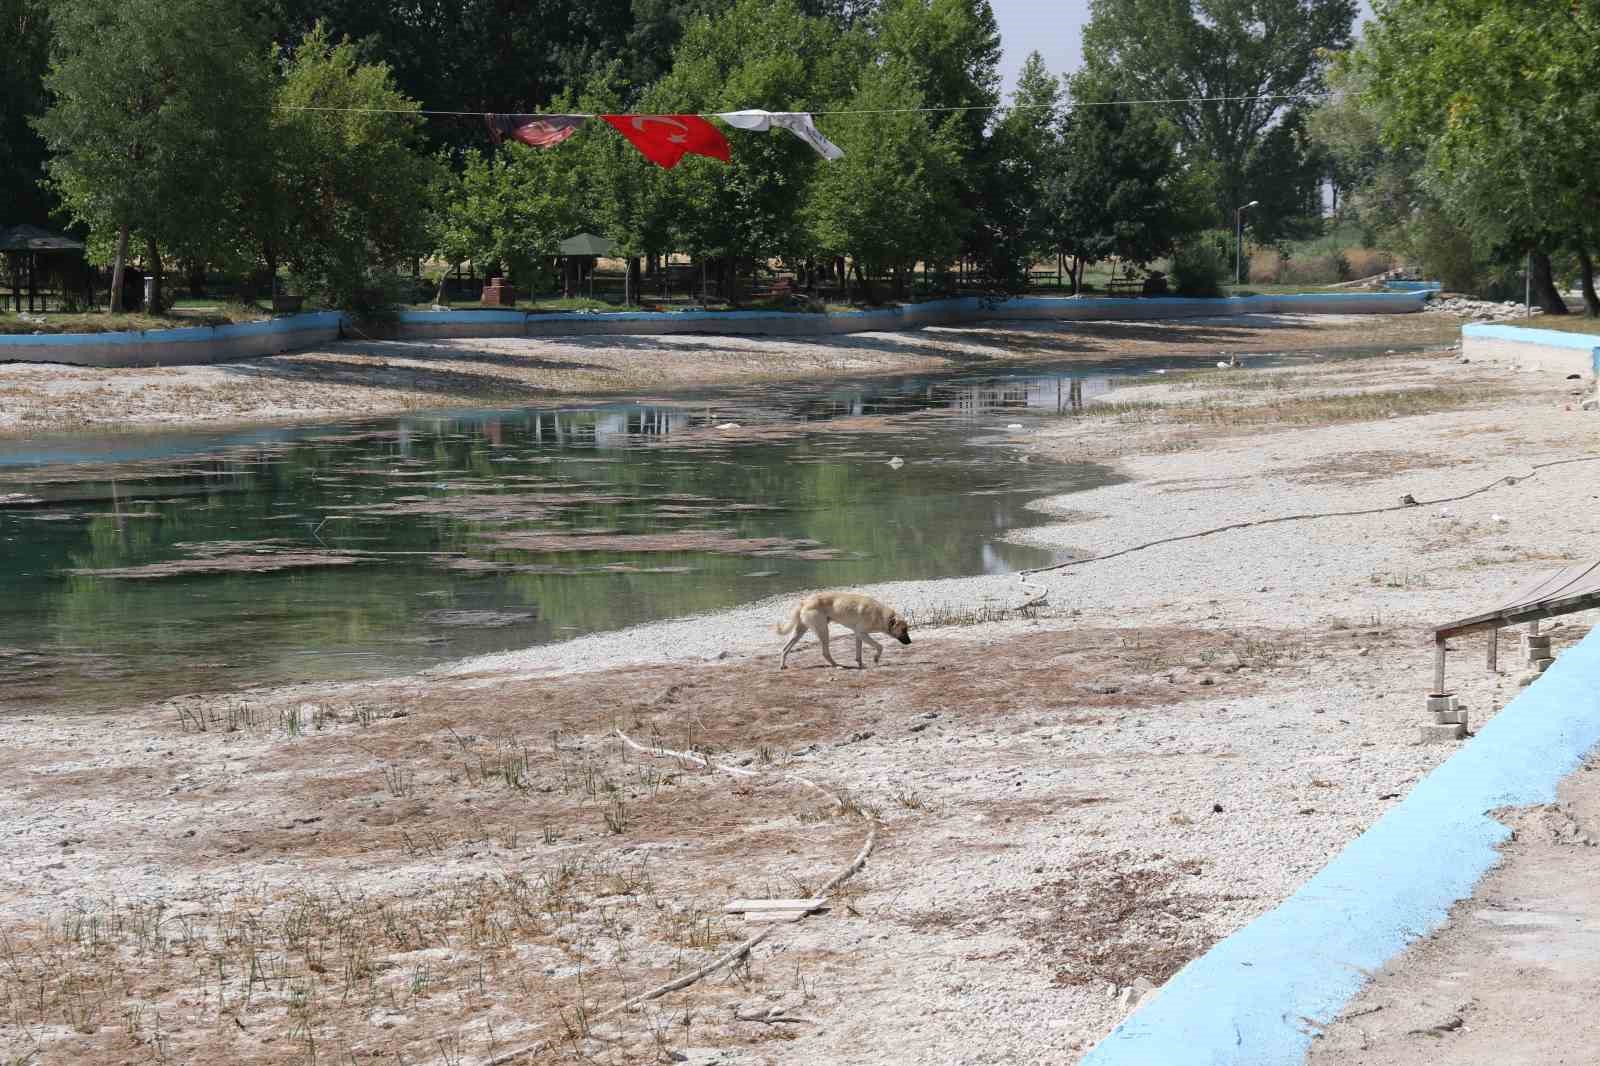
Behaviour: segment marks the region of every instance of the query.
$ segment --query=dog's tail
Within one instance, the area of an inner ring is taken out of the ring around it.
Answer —
[[[799,623],[800,619],[800,610],[797,608],[788,619],[775,627],[776,631],[779,635],[786,635],[792,631]]]

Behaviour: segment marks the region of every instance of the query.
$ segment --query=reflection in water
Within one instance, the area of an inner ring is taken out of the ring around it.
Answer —
[[[1042,520],[1022,507],[1030,498],[1106,483],[1103,467],[1019,463],[1007,450],[972,446],[965,438],[999,427],[994,412],[1067,413],[1130,374],[1149,372],[1147,362],[1026,376],[918,378],[836,386],[762,387],[684,402],[406,417],[312,428],[161,434],[22,443],[0,452],[0,600],[0,708],[92,706],[247,685],[396,674],[450,659],[707,611],[798,588],[996,572],[1047,562],[1046,554],[999,540],[1006,530]],[[847,416],[870,418],[821,433],[804,426]]]

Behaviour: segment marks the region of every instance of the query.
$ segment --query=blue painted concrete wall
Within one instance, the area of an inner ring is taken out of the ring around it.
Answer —
[[[1470,338],[1480,338],[1554,347],[1591,350],[1600,346],[1600,334],[1588,334],[1491,323],[1470,323],[1463,326],[1463,335]]]
[[[1024,297],[996,301],[966,297],[869,310],[816,314],[762,311],[602,312],[531,313],[512,310],[401,311],[397,317],[401,336],[421,337],[462,337],[517,334],[549,336],[681,332],[775,334],[822,336],[873,330],[893,330],[976,321],[1021,319],[1062,320],[1133,319],[1143,320],[1270,313],[1402,313],[1420,310],[1425,293],[1309,293],[1200,300],[1177,297],[1137,298],[1094,298]],[[96,366],[179,365],[248,358],[313,346],[334,339],[350,321],[339,312],[313,312],[247,324],[115,333],[0,335],[0,360],[56,362]]]
[[[89,344],[98,345],[182,344],[284,335],[311,330],[337,330],[345,316],[339,311],[324,311],[277,317],[266,321],[216,326],[186,327],[145,331],[126,331],[72,334],[0,334],[0,358],[7,358],[5,349],[42,346],[67,348]]]
[[[1290,1066],[1301,1063],[1311,1040],[1312,1024],[1332,1021],[1364,983],[1363,971],[1373,971],[1445,921],[1450,906],[1467,896],[1498,857],[1496,848],[1510,832],[1487,813],[1496,808],[1553,802],[1558,784],[1600,743],[1600,631],[1598,627],[1516,698],[1457,752],[1289,899],[1189,964],[1083,1059],[1082,1066]]]

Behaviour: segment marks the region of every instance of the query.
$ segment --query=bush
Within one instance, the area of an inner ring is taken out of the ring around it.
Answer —
[[[1369,247],[1347,249],[1344,253],[1349,265],[1352,280],[1357,279],[1368,278],[1392,269],[1394,265],[1394,257],[1388,253]]]
[[[1303,250],[1292,256],[1281,248],[1262,248],[1251,253],[1249,280],[1257,284],[1325,285],[1369,277],[1389,269],[1393,259],[1388,253],[1358,248],[1335,248],[1317,252]]]
[[[1246,279],[1253,284],[1277,284],[1281,280],[1286,259],[1282,252],[1275,248],[1257,248],[1248,255]]]
[[[361,264],[344,263],[330,259],[304,266],[290,272],[287,291],[303,295],[328,307],[346,311],[359,321],[374,322],[389,321],[397,317],[398,306],[415,298],[411,278],[389,268],[369,268]]]
[[[1470,232],[1436,211],[1423,212],[1407,226],[1407,237],[1412,251],[1419,262],[1425,277],[1438,279],[1446,290],[1471,293],[1481,291],[1490,272],[1477,255]]]
[[[1216,242],[1202,239],[1182,246],[1173,254],[1169,276],[1172,286],[1178,295],[1188,297],[1216,297],[1222,294],[1222,284],[1229,278],[1229,265],[1224,256],[1217,251]]]

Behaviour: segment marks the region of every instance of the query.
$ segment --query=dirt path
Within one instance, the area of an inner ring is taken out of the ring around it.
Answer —
[[[1576,1066],[1593,1062],[1600,1043],[1600,1016],[1594,1009],[1595,986],[1600,977],[1600,894],[1600,762],[1592,761],[1563,782],[1557,805],[1506,812],[1502,817],[1515,835],[1502,849],[1503,861],[1452,914],[1449,924],[1392,961],[1314,1044],[1306,1062],[1310,1066],[1425,1066],[1446,1061],[1456,1066]]]
[[[317,350],[211,366],[108,370],[34,364],[0,364],[0,436],[99,427],[124,429],[297,421],[465,406],[525,405],[562,397],[614,395],[757,383],[947,370],[976,365],[1082,359],[1087,361],[1157,354],[1272,351],[1324,347],[1449,343],[1457,336],[1459,318],[1430,313],[1387,316],[1264,316],[1165,323],[1025,323],[863,334],[815,340],[769,337],[670,336],[345,342]]]

